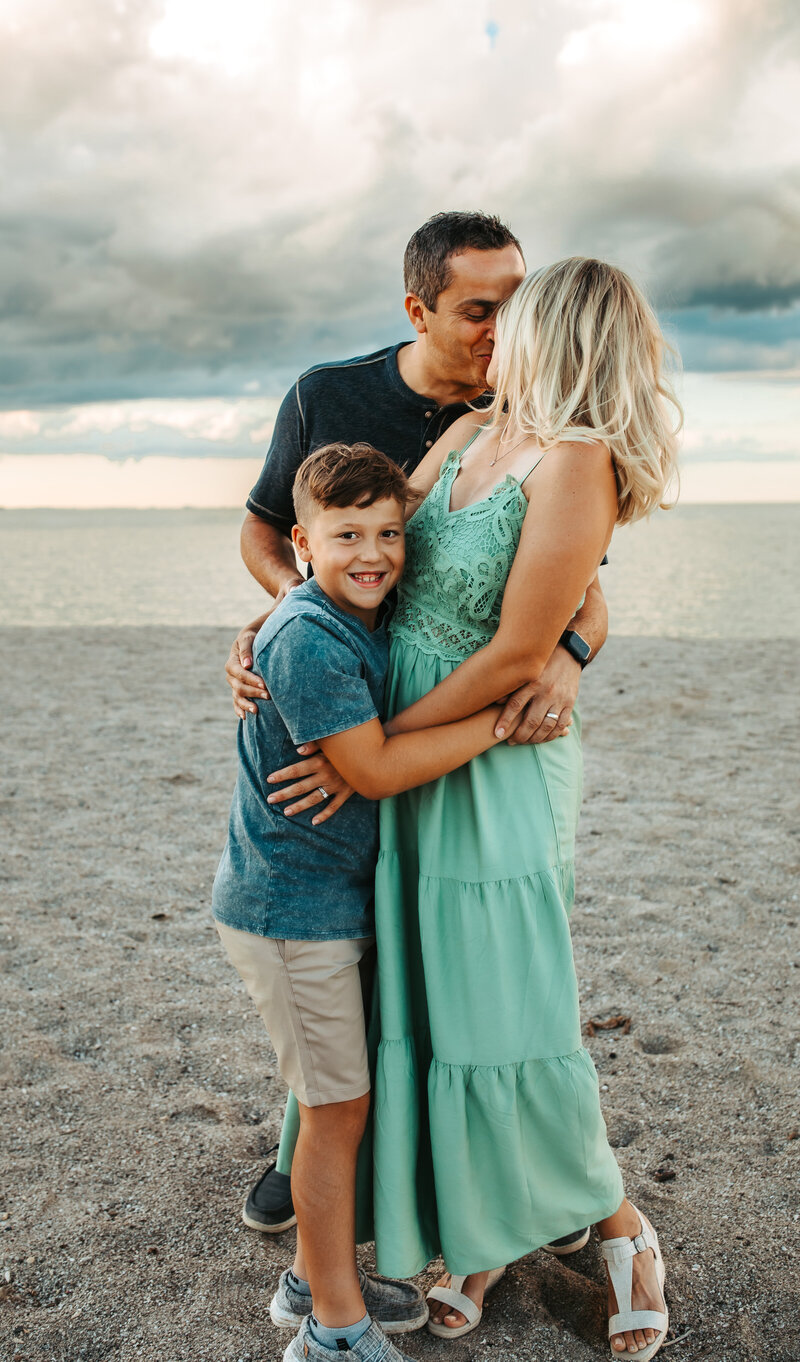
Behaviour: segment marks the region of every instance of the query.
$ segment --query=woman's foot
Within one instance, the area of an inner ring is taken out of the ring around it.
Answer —
[[[666,1315],[666,1307],[654,1249],[647,1247],[628,1258],[632,1272],[630,1309],[634,1311],[654,1311]],[[601,1240],[624,1239],[634,1240],[646,1229],[653,1233],[651,1223],[626,1200],[615,1215],[599,1223],[597,1227]],[[648,1350],[665,1330],[665,1325],[663,1331],[652,1327],[644,1327],[610,1335],[611,1354],[637,1354]],[[625,1303],[618,1302],[609,1271],[608,1290],[609,1319],[625,1307]]]
[[[466,1317],[459,1311],[447,1304],[429,1299],[430,1321],[451,1328],[458,1328],[467,1323]],[[489,1273],[482,1272],[467,1276],[459,1290],[474,1302],[478,1309],[482,1309],[484,1294]],[[449,1288],[452,1280],[451,1274],[445,1273],[437,1282],[435,1286]]]

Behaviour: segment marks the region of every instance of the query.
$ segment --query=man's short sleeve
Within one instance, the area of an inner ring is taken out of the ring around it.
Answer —
[[[246,502],[248,510],[285,533],[289,534],[295,521],[292,497],[292,488],[296,472],[306,455],[304,440],[304,427],[295,386],[283,400],[278,413],[270,444],[261,473]]]
[[[254,660],[295,747],[349,730],[379,716],[366,679],[364,663],[346,637],[323,619],[301,615],[289,620]]]

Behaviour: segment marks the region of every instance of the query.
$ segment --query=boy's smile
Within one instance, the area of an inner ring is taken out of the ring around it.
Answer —
[[[293,540],[300,559],[312,563],[315,577],[321,589],[340,609],[359,618],[372,630],[379,605],[399,579],[404,564],[404,509],[397,500],[385,498],[368,506],[316,508],[307,527],[296,525],[293,531]]]

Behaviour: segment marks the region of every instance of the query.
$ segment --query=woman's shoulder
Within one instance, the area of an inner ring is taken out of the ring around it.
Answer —
[[[480,412],[469,411],[456,419],[447,429],[441,439],[442,444],[447,443],[451,451],[461,451],[468,441],[472,439],[486,425],[486,416]]]
[[[599,476],[613,472],[613,458],[609,445],[601,439],[581,438],[568,438],[564,437],[548,447],[541,456],[542,472],[546,469],[553,475],[575,469],[585,474],[591,471]]]

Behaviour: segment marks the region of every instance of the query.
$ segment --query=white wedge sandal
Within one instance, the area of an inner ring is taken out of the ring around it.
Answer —
[[[610,1317],[608,1329],[609,1339],[613,1336],[636,1330],[653,1329],[657,1331],[657,1339],[634,1352],[610,1350],[612,1358],[640,1362],[650,1362],[660,1348],[667,1334],[669,1319],[664,1293],[665,1270],[656,1232],[643,1215],[633,1206],[640,1220],[641,1230],[634,1238],[620,1237],[601,1241],[601,1248],[617,1303],[617,1312]],[[633,1258],[648,1249],[653,1249],[657,1279],[665,1310],[632,1310],[632,1298]]]
[[[479,1325],[482,1317],[482,1307],[477,1306],[462,1290],[466,1277],[451,1275],[451,1283],[449,1287],[435,1286],[427,1293],[427,1302],[442,1302],[465,1316],[466,1324],[453,1327],[429,1319],[427,1327],[431,1334],[441,1338],[459,1338],[472,1331]],[[506,1270],[505,1266],[489,1271],[484,1293],[484,1301],[489,1292],[503,1276]]]

